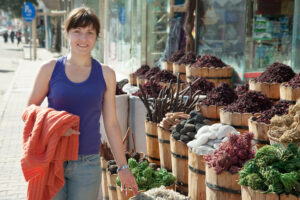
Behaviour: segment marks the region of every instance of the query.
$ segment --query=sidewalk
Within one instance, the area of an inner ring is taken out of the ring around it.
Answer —
[[[24,60],[20,59],[18,68],[10,85],[0,102],[0,200],[21,200],[26,199],[27,188],[27,184],[24,179],[21,169],[20,163],[20,159],[22,155],[22,139],[23,123],[21,119],[21,115],[26,105],[29,94],[33,85],[34,79],[39,68],[42,62],[53,57],[57,57],[57,54],[53,54],[44,49],[38,49],[37,56],[37,61]]]

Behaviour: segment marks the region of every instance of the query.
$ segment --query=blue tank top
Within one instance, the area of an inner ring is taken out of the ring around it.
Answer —
[[[79,154],[95,154],[99,153],[101,141],[100,126],[100,118],[102,110],[103,97],[106,89],[106,84],[103,76],[101,64],[94,59],[92,59],[92,68],[89,77],[84,81],[79,83],[75,83],[68,79],[65,72],[65,68],[66,56],[65,56],[58,59],[55,66],[49,83],[48,102],[48,107],[52,108],[59,111],[64,110],[80,117]]]

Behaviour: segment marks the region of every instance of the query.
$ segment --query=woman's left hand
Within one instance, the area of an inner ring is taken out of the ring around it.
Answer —
[[[128,193],[130,187],[131,189],[132,190],[134,195],[138,194],[138,187],[136,183],[136,181],[133,175],[129,169],[128,168],[123,170],[122,170],[118,173],[121,183],[121,192],[126,186],[126,196],[128,196]]]

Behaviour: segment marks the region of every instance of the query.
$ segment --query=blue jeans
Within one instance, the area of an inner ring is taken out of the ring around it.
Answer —
[[[52,200],[97,200],[101,181],[101,175],[100,154],[92,154],[90,155],[79,155],[77,161],[68,161],[64,162],[64,170],[65,184],[61,190],[57,194]]]

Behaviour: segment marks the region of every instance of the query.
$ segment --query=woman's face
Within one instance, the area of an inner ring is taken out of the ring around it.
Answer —
[[[96,30],[92,28],[94,27],[91,25],[84,27],[79,27],[70,29],[68,33],[67,32],[67,36],[69,43],[72,54],[73,53],[84,55],[90,55],[91,52],[94,47],[95,44],[97,39]]]

